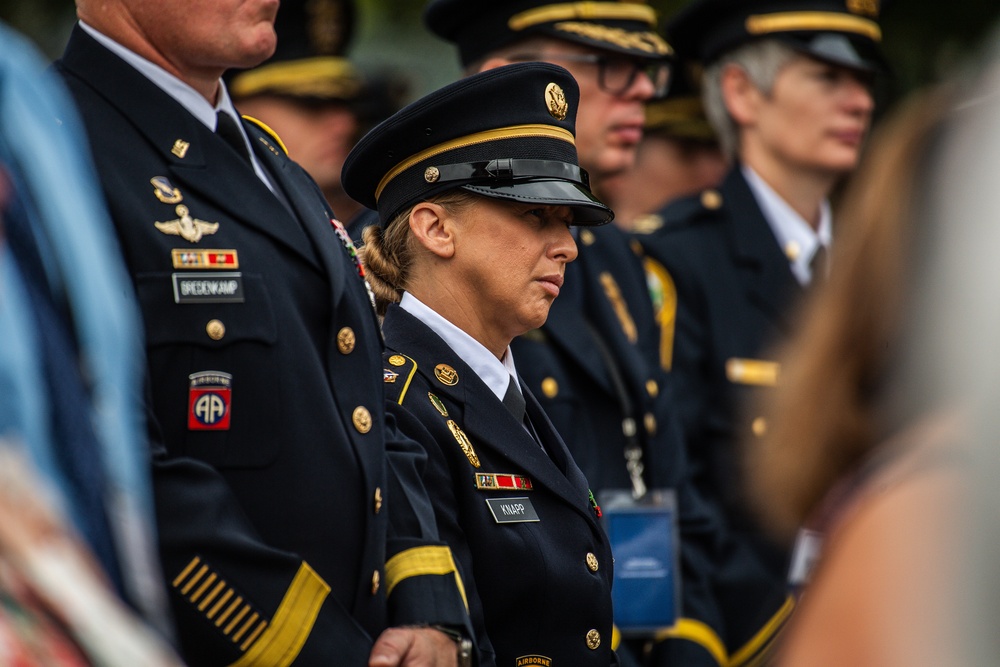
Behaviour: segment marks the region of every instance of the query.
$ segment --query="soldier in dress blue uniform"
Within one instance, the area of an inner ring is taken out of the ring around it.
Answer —
[[[832,233],[828,196],[836,183],[855,167],[871,118],[873,100],[870,88],[879,59],[876,47],[880,37],[877,0],[700,0],[676,16],[667,28],[678,51],[703,62],[705,109],[733,166],[721,185],[667,207],[661,214],[665,222],[659,230],[638,237],[655,263],[677,309],[662,319],[675,325],[663,331],[672,340],[670,365],[676,406],[700,487],[744,543],[750,545],[757,563],[736,559],[719,577],[732,651],[739,657],[763,643],[762,620],[745,613],[749,590],[760,598],[770,588],[779,600],[789,578],[789,550],[765,543],[745,511],[737,443],[758,437],[768,430],[765,419],[740,410],[749,393],[780,381],[780,368],[768,355],[768,348],[788,333],[790,311],[812,282],[823,280]],[[786,615],[788,604],[779,607],[775,621]]]
[[[683,608],[681,623],[658,634],[663,648],[680,665],[718,665],[723,659],[720,621],[709,589],[712,555],[718,547],[719,534],[715,522],[688,482],[684,450],[667,398],[669,391],[660,362],[660,340],[640,256],[642,248],[613,224],[576,232],[579,258],[567,267],[565,284],[544,325],[526,332],[513,341],[523,378],[570,449],[597,494],[608,489],[630,490],[638,497],[651,488],[675,488],[679,498]],[[603,180],[632,166],[643,129],[644,103],[667,89],[672,49],[656,31],[656,11],[642,2],[548,2],[544,0],[474,3],[463,0],[432,0],[423,15],[429,30],[455,45],[467,74],[523,60],[547,61],[567,68],[580,85],[581,97],[576,130],[580,164],[588,170],[597,193]]]
[[[430,458],[425,480],[437,513],[440,530],[457,557],[484,665],[570,665],[577,666],[618,664],[612,648],[612,556],[588,482],[527,385],[519,378],[510,344],[517,335],[541,325],[561,290],[566,266],[578,255],[569,225],[601,225],[614,215],[590,193],[587,174],[578,165],[573,128],[580,100],[577,85],[566,69],[547,63],[520,63],[484,72],[447,86],[402,110],[362,139],[345,163],[344,184],[350,194],[378,212],[382,225],[367,229],[362,253],[367,274],[385,314],[383,329],[386,339],[384,377],[392,410],[402,430],[422,442]]]
[[[204,3],[190,1],[151,5],[141,0],[79,0],[79,19],[58,67],[77,101],[145,324],[150,418],[158,439],[153,478],[161,557],[184,659],[191,665],[254,664],[371,665],[454,665],[458,651],[454,639],[431,624],[458,631],[469,623],[451,552],[438,538],[434,517],[420,479],[423,457],[416,443],[399,437],[385,414],[380,368],[382,347],[374,312],[350,243],[312,181],[266,129],[236,115],[221,76],[228,66],[254,66],[273,51],[276,2]]]
[[[227,87],[239,111],[263,121],[281,137],[291,157],[305,169],[320,187],[327,201],[343,222],[352,238],[360,238],[360,226],[377,222],[377,217],[345,194],[340,179],[343,162],[356,141],[375,123],[386,118],[367,118],[376,89],[346,54],[354,31],[355,5],[351,0],[284,0],[275,19],[277,47],[273,56],[255,68],[226,72]]]

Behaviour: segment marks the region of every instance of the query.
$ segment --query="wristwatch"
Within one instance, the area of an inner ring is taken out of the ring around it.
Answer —
[[[429,626],[449,636],[456,642],[457,654],[457,667],[473,667],[473,662],[472,658],[473,650],[473,644],[470,638],[464,636],[460,631],[450,627],[438,625]]]

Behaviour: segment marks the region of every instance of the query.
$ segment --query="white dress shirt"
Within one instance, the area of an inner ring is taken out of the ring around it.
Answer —
[[[400,304],[402,308],[433,330],[470,367],[502,402],[508,386],[516,377],[512,352],[508,345],[502,360],[497,359],[490,351],[464,331],[446,319],[408,292],[404,292]]]
[[[810,264],[815,253],[822,246],[829,252],[832,240],[832,216],[829,202],[825,199],[820,206],[820,221],[816,230],[803,218],[749,166],[741,164],[741,171],[751,190],[780,247],[790,262],[790,267],[798,282],[804,286],[809,285],[812,279]]]
[[[239,115],[234,106],[223,81],[219,80],[219,95],[214,108],[208,100],[189,85],[157,65],[128,49],[80,20],[80,27],[103,46],[125,61],[176,101],[212,132],[216,131],[217,113],[221,111],[228,114],[235,120],[252,161],[254,170],[258,177],[274,193],[274,187],[250,146]]]

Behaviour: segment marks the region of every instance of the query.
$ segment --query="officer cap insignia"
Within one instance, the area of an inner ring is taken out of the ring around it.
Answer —
[[[564,120],[568,114],[569,106],[564,91],[558,84],[552,82],[547,85],[545,92],[545,98],[550,115],[557,120]]]
[[[181,202],[183,198],[178,189],[173,187],[166,177],[158,176],[151,178],[150,182],[154,187],[154,194],[159,201],[168,204],[177,204]]]
[[[473,467],[478,468],[482,465],[476,454],[468,437],[465,433],[457,424],[454,420],[448,419],[447,425],[452,434],[455,438],[464,453]]]
[[[435,408],[443,417],[447,417],[448,413],[446,408],[441,400],[437,396],[432,393],[428,392],[428,396],[432,404]]]
[[[201,240],[204,235],[212,235],[218,231],[219,223],[211,223],[191,217],[188,208],[183,205],[178,205],[175,210],[178,219],[165,222],[154,222],[155,227],[164,234],[177,235],[192,243],[196,243]]]
[[[879,0],[847,0],[847,7],[849,12],[859,15],[865,15],[874,18],[878,18],[879,12]]]
[[[179,158],[184,158],[187,152],[190,147],[190,143],[182,139],[176,139],[171,149],[171,153],[175,155]]]
[[[434,370],[435,376],[441,383],[447,386],[454,386],[458,384],[459,378],[457,373],[453,367],[443,363],[437,365]]]

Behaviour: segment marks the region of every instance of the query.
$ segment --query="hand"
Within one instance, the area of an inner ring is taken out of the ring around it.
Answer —
[[[369,667],[457,667],[457,654],[456,641],[441,631],[431,628],[400,627],[386,629],[376,641],[370,656]]]

